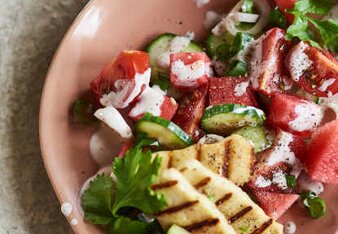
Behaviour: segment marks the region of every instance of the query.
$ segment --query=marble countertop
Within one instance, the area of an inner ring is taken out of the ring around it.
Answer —
[[[54,194],[41,160],[38,136],[38,117],[40,97],[45,76],[53,55],[64,34],[78,13],[88,0],[0,0],[0,143],[0,234],[8,233],[57,234],[72,233],[60,211],[60,206]]]

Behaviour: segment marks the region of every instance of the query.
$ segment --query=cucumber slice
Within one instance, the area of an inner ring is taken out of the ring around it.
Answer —
[[[154,116],[147,112],[137,123],[135,126],[135,129],[138,134],[145,134],[147,138],[156,139],[161,145],[171,149],[177,149],[184,148],[194,143],[190,136],[185,133],[181,128],[172,122],[162,118]]]
[[[206,40],[206,46],[208,55],[211,57],[217,56],[219,52],[220,48],[220,46],[223,46],[227,45],[230,47],[234,39],[234,37],[228,33],[225,33],[219,36],[216,36],[212,34],[209,34]]]
[[[271,145],[271,142],[267,139],[266,134],[265,128],[261,126],[253,127],[252,127],[248,126],[250,127],[245,127],[233,133],[239,135],[240,135],[253,144],[255,152],[256,153],[260,152],[267,148]]]
[[[146,52],[149,54],[150,64],[152,68],[152,78],[156,78],[159,73],[169,74],[169,70],[167,69],[162,68],[157,65],[157,58],[162,54],[170,52],[171,42],[177,35],[176,35],[172,33],[165,33],[160,35],[150,42],[146,48]],[[193,41],[191,41],[187,47],[183,50],[180,52],[202,52],[203,48],[197,43]]]
[[[189,232],[183,228],[174,224],[174,226],[173,224],[167,232],[167,234],[190,234],[190,232]]]
[[[232,133],[233,131],[246,126],[255,126],[260,125],[265,122],[265,117],[264,112],[256,108],[252,107],[235,104],[225,104],[223,105],[219,105],[208,108],[203,114],[201,122],[203,129],[210,133],[225,135]]]

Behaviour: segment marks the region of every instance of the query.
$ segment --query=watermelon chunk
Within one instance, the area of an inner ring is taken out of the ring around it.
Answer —
[[[257,107],[257,103],[255,99],[253,91],[249,85],[249,80],[245,77],[223,77],[221,78],[210,78],[209,81],[210,85],[209,90],[209,105],[214,106],[212,105],[229,104],[238,104],[248,106],[252,106]]]
[[[206,99],[208,92],[208,84],[206,84],[201,86],[193,92],[184,98],[179,107],[172,121],[182,128],[186,133],[192,137],[195,142],[197,142],[204,135],[203,131],[199,128],[199,124],[204,110],[206,106]]]
[[[306,158],[304,159],[306,168],[310,177],[314,180],[320,181],[325,183],[338,185],[338,127],[338,120],[330,122],[319,128],[313,133],[309,147],[308,153]]]
[[[252,193],[258,204],[264,211],[266,214],[275,220],[282,216],[298,199],[300,196],[296,194],[287,194],[277,193],[267,192],[263,191],[253,190]]]

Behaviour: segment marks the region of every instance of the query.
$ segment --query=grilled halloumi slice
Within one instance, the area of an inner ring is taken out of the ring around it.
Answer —
[[[199,161],[210,170],[217,174],[222,175],[236,184],[240,186],[249,181],[252,174],[252,170],[255,160],[254,150],[251,144],[241,136],[237,135],[231,135],[220,142],[212,144],[197,144],[181,150],[156,152],[153,154],[162,157],[161,171],[176,165],[176,164],[189,159],[195,159]]]
[[[225,217],[237,233],[249,234],[257,234],[261,233],[270,234],[283,234],[283,226],[279,224],[266,215],[262,209],[257,204],[252,201],[248,195],[232,182],[225,178],[212,172],[195,159],[191,160],[186,160],[179,163],[175,164],[175,168],[181,171],[184,177],[194,186],[196,190],[210,198]]]
[[[168,205],[166,208],[156,215],[157,218],[162,227],[166,230],[173,224],[179,225],[194,234],[234,234],[236,233],[232,227],[228,223],[221,212],[217,208],[215,204],[213,203],[206,197],[200,193],[193,187],[191,185],[178,170],[171,168],[163,171],[158,180],[152,187],[152,190],[165,195]]]

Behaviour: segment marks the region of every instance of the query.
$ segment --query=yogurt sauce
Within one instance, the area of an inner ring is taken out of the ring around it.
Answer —
[[[69,217],[73,210],[73,208],[72,204],[68,203],[69,202],[64,202],[61,206],[61,210],[62,214],[66,217]]]
[[[296,229],[296,224],[294,222],[290,221],[289,221],[284,224],[284,228],[285,234],[292,234],[296,233],[297,227]]]

